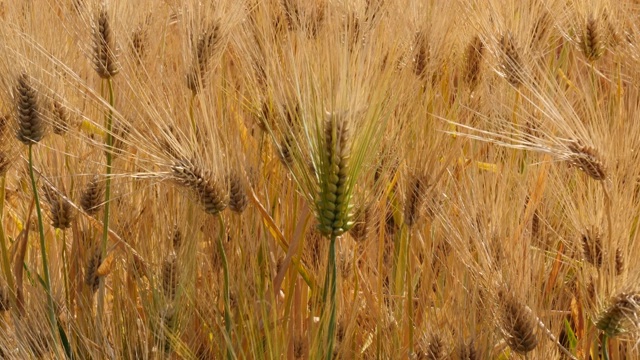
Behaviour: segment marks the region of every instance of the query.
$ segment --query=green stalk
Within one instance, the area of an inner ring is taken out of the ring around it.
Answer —
[[[111,182],[112,166],[112,153],[113,139],[112,135],[113,119],[114,93],[112,79],[107,80],[110,108],[106,116],[106,163],[106,174],[105,197],[102,240],[101,245],[102,260],[106,257],[106,251],[107,247],[110,213]],[[98,324],[100,327],[104,304],[104,300],[105,290],[103,277],[100,281],[98,298],[97,313]]]
[[[220,225],[220,233],[218,237],[218,246],[221,258],[223,269],[224,282],[223,287],[224,307],[226,336],[228,337],[227,353],[226,354],[227,359],[233,359],[231,343],[232,329],[232,322],[230,308],[229,274],[227,259],[222,240],[224,237],[226,232],[222,215],[218,214]]]
[[[16,300],[14,279],[10,269],[10,263],[8,254],[8,250],[6,242],[6,238],[4,230],[3,214],[5,195],[5,176],[1,176],[0,179],[0,243],[2,259],[2,263],[3,271],[9,287],[9,295],[11,303],[12,308],[16,309]]]
[[[32,188],[34,195],[34,200],[36,207],[38,222],[38,228],[39,232],[42,261],[44,279],[47,296],[49,321],[52,331],[52,335],[55,339],[57,332],[57,325],[54,302],[51,290],[49,269],[46,250],[42,213],[33,169],[33,144],[28,144],[29,158],[29,168]]]
[[[336,311],[337,275],[337,271],[335,250],[336,236],[331,234],[328,262],[325,279],[323,295],[323,313],[326,311],[327,299],[328,295],[330,303],[329,302],[330,309],[327,338],[326,357],[327,360],[331,360],[333,356],[333,347],[335,335],[336,323]],[[320,317],[324,319],[324,314]]]
[[[602,335],[601,346],[602,350],[603,360],[609,360],[608,341],[608,336],[605,334]]]

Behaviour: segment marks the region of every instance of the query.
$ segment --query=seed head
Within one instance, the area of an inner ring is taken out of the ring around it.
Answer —
[[[606,167],[600,157],[600,156],[595,148],[585,145],[579,140],[574,140],[568,143],[568,148],[571,153],[568,157],[568,160],[570,164],[577,167],[595,180],[600,181],[605,180],[607,175],[606,172]]]
[[[228,191],[207,171],[203,170],[189,161],[183,160],[178,160],[171,168],[174,179],[177,183],[193,191],[198,201],[203,207],[206,213],[214,215],[224,210],[227,206],[229,202],[229,198]]]
[[[17,139],[26,145],[33,144],[39,142],[44,137],[44,125],[41,110],[39,104],[37,91],[32,87],[30,78],[25,72],[18,77],[15,96],[16,102],[16,118],[18,122],[18,129],[16,133]]]
[[[538,341],[535,332],[536,324],[531,313],[527,310],[526,306],[512,295],[502,290],[497,296],[500,302],[501,312],[500,324],[503,336],[506,342],[513,351],[521,354],[525,354],[533,350],[537,345]]]
[[[162,267],[162,286],[163,292],[167,300],[172,301],[174,300],[178,283],[178,260],[176,254],[172,252],[167,256],[163,262]]]
[[[597,19],[596,19],[592,13],[587,20],[583,35],[582,36],[581,46],[584,56],[590,61],[596,61],[603,55],[604,51],[604,43],[601,38],[601,33]]]
[[[426,351],[426,359],[431,360],[443,360],[445,357],[445,345],[443,341],[439,335],[433,334],[429,340],[429,344]]]
[[[229,209],[237,213],[242,213],[246,208],[248,204],[248,200],[244,182],[243,182],[241,177],[236,173],[231,175],[229,180],[230,186]]]
[[[466,53],[466,62],[464,74],[464,80],[472,92],[475,88],[480,78],[482,62],[484,50],[484,44],[481,38],[477,34],[467,46]]]
[[[582,234],[582,247],[585,260],[593,265],[598,268],[602,266],[603,256],[602,241],[601,234],[598,228],[593,226],[588,229]]]
[[[524,77],[522,61],[514,38],[511,32],[506,32],[501,38],[500,43],[503,55],[502,64],[504,75],[508,82],[514,87],[518,87],[523,83]]]
[[[109,18],[106,9],[102,8],[99,12],[94,24],[93,34],[94,48],[93,60],[94,68],[100,77],[104,79],[109,79],[116,75],[119,71],[119,66],[115,51],[115,40],[113,35]]]
[[[639,316],[640,310],[640,294],[635,293],[622,293],[615,297],[610,305],[599,317],[596,327],[610,337],[614,337],[621,334],[629,331],[633,329],[637,329],[640,324],[640,320]]]
[[[319,195],[316,201],[316,208],[319,222],[318,229],[324,236],[339,236],[352,227],[352,211],[350,181],[349,164],[351,149],[348,125],[345,117],[332,114],[324,123],[324,139],[322,159],[318,172],[319,186]]]
[[[99,180],[97,176],[94,176],[90,182],[86,185],[84,190],[81,196],[80,203],[81,208],[89,215],[95,215],[99,210],[102,204],[104,189]]]
[[[69,115],[66,107],[57,99],[53,101],[53,132],[58,135],[64,135],[69,129]]]
[[[94,294],[98,290],[100,279],[97,273],[99,267],[102,262],[102,253],[100,247],[95,247],[94,251],[92,255],[87,264],[85,275],[85,283],[91,290]]]

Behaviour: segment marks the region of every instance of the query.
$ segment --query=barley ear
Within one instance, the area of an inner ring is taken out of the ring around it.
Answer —
[[[351,149],[351,141],[347,122],[344,116],[337,116],[332,114],[324,121],[324,135],[322,163],[319,169],[319,185],[320,189],[316,203],[319,223],[318,228],[321,233],[326,236],[339,236],[352,227],[352,204],[350,204],[351,197],[349,164]]]
[[[18,128],[16,133],[17,139],[26,145],[34,144],[42,140],[44,133],[44,123],[42,117],[42,113],[39,104],[37,91],[32,87],[30,77],[25,72],[18,77],[15,96],[16,98],[16,118],[18,122]]]
[[[510,84],[515,87],[519,87],[524,81],[524,72],[523,63],[515,40],[511,32],[504,33],[500,40],[500,44],[503,56],[502,63],[503,72],[505,77]]]
[[[598,21],[592,13],[588,18],[586,22],[585,28],[582,36],[581,43],[581,48],[583,53],[587,59],[592,62],[597,60],[603,55],[604,51],[604,43],[602,40],[602,36]]]
[[[610,306],[599,315],[596,323],[596,327],[609,337],[614,337],[629,331],[634,327],[637,328],[639,323],[640,307],[640,294],[636,293],[621,293],[614,298]]]
[[[195,193],[197,201],[202,205],[206,213],[213,215],[217,214],[225,209],[229,202],[229,196],[228,191],[225,191],[225,187],[208,172],[195,165],[191,161],[181,160],[176,162],[171,168],[174,180],[179,184],[189,189]]]
[[[484,51],[484,44],[481,38],[477,34],[467,46],[465,56],[464,81],[472,92],[475,89],[480,79],[482,62]]]
[[[115,39],[112,30],[108,14],[105,8],[102,8],[99,12],[94,24],[93,33],[93,51],[94,49],[93,59],[94,69],[102,79],[109,79],[115,76],[120,71],[115,50]]]
[[[500,326],[504,338],[509,347],[514,351],[520,354],[525,354],[535,349],[538,343],[535,331],[536,329],[536,321],[523,303],[510,294],[505,291],[500,291],[498,295],[498,299],[501,310]]]
[[[568,147],[570,154],[568,158],[570,164],[577,167],[595,180],[600,181],[607,179],[607,173],[606,166],[595,148],[585,145],[579,140],[574,140],[568,143]]]

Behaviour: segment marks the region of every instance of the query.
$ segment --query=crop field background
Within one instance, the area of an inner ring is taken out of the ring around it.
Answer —
[[[0,0],[0,356],[14,359],[640,359],[640,237],[640,5],[637,1],[505,0],[217,0]]]

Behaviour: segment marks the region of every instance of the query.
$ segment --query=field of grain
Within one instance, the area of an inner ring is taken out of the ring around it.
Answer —
[[[640,5],[637,1],[509,0],[0,0],[0,356],[12,359],[628,359],[640,358],[640,269],[635,261],[640,255]]]

